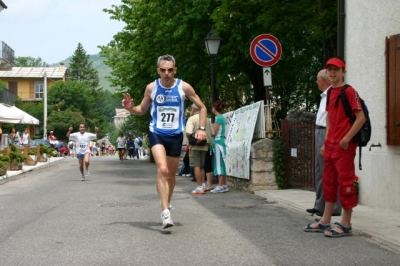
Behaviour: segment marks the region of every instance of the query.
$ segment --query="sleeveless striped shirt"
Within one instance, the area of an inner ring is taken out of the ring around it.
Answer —
[[[149,127],[150,132],[165,136],[170,136],[179,135],[184,129],[186,97],[182,87],[182,80],[177,78],[174,86],[170,88],[166,88],[161,85],[160,79],[155,80],[153,90],[150,97],[152,101],[150,111],[152,118]]]

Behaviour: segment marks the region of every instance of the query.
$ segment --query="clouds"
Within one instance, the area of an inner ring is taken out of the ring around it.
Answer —
[[[98,45],[105,45],[112,40],[113,35],[120,31],[123,27],[123,23],[117,21],[111,20],[109,14],[102,12],[103,8],[111,8],[112,5],[121,5],[120,0],[71,0],[67,1],[59,0],[3,0],[8,8],[4,10],[0,13],[0,39],[8,44],[15,52],[15,56],[24,56],[41,57],[43,61],[51,64],[64,60],[73,54],[80,41],[88,54],[95,54],[99,52]]]

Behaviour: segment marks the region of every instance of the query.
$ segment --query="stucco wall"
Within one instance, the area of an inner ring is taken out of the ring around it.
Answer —
[[[34,98],[34,94],[33,91],[31,95],[30,91],[30,84],[36,82],[36,81],[40,82],[44,82],[44,80],[42,79],[36,79],[16,78],[2,78],[0,81],[1,81],[7,85],[9,81],[17,81],[18,83],[18,96],[22,99],[30,99]],[[47,84],[48,88],[52,86],[57,81],[47,79]]]
[[[363,148],[362,157],[363,171],[358,171],[358,153],[355,160],[357,173],[360,179],[360,204],[400,211],[400,147],[386,146],[386,115],[385,58],[385,37],[400,33],[400,1],[396,0],[377,1],[373,0],[354,0],[345,2],[345,57],[347,68],[346,82],[352,85],[366,101],[369,108],[373,131],[371,141],[367,148]],[[370,145],[379,143],[383,146],[369,150]]]

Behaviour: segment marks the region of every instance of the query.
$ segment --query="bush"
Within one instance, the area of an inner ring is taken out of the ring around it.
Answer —
[[[46,157],[51,157],[53,154],[53,152],[57,152],[56,153],[58,152],[54,149],[46,146],[42,144],[40,144],[40,152],[41,154],[45,154],[48,156]]]
[[[28,153],[28,155],[36,155],[36,150],[29,150]]]
[[[24,162],[26,159],[26,155],[23,154],[15,145],[11,144],[10,147],[11,147],[11,151],[9,155],[11,164],[12,163],[17,164]]]
[[[285,184],[286,164],[286,146],[282,138],[279,137],[274,139],[273,152],[273,169],[275,173],[276,181],[277,184],[279,189],[280,189],[284,188]]]
[[[8,166],[10,161],[10,157],[6,155],[0,155],[0,169],[7,169]]]

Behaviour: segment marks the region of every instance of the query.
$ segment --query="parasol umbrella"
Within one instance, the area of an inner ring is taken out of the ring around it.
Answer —
[[[29,114],[14,106],[10,106],[6,104],[2,103],[0,103],[0,122],[6,123],[21,124],[39,124],[39,120]]]

